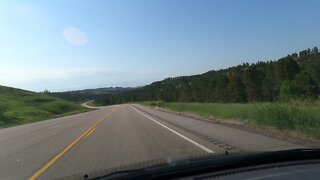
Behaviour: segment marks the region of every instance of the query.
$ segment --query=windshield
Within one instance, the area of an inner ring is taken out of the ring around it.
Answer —
[[[0,179],[48,179],[96,177],[119,171],[149,168],[159,165],[187,164],[190,160],[227,154],[275,151],[306,148],[318,148],[320,143],[320,63],[319,42],[320,23],[317,19],[320,15],[320,2],[284,0],[280,1],[194,0],[124,0],[104,1],[100,0],[82,1],[24,1],[0,1]]]

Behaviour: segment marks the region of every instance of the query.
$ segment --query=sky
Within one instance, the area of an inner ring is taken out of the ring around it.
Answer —
[[[0,85],[15,87],[35,91],[63,91],[92,88],[121,86],[126,87],[140,86],[169,77],[198,74],[213,70],[217,70],[247,62],[251,63],[259,61],[275,60],[288,54],[308,48],[320,45],[320,1],[296,0],[147,0],[53,0],[30,1],[2,0],[0,4]]]

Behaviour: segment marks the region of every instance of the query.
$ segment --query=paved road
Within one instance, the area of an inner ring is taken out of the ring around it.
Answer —
[[[198,120],[156,110],[138,105],[118,105],[103,107],[97,110],[85,113],[4,129],[0,129],[0,179],[26,179],[30,177],[42,179],[71,178],[82,178],[85,173],[91,177],[123,168],[142,167],[158,163],[164,160],[169,161],[205,154],[213,153],[218,154],[227,150],[232,152],[241,151],[255,151],[276,150],[292,148],[301,148],[301,145],[243,130]],[[129,164],[135,164],[135,166],[123,166]]]
[[[88,104],[94,101],[93,100],[86,102],[85,102],[80,105],[83,106],[89,109],[96,109],[101,107],[97,107],[91,106]]]

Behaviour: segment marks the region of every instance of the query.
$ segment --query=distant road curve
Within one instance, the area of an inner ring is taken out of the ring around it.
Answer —
[[[94,101],[95,100],[90,100],[92,101],[88,101],[81,104],[81,106],[91,109],[97,109],[102,108],[97,106],[93,106],[87,105],[90,103]]]

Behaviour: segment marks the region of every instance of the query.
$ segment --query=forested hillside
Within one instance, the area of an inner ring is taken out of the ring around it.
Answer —
[[[280,100],[285,101],[295,98],[313,100],[318,99],[319,95],[320,75],[320,54],[317,47],[292,54],[275,61],[262,61],[252,64],[244,63],[240,65],[226,69],[212,71],[199,75],[170,78],[147,85],[136,89],[114,94],[107,94],[95,99],[97,103],[106,105],[111,104],[138,101],[163,100],[169,102],[239,102],[243,103],[248,102],[272,102]]]
[[[73,91],[59,92],[49,92],[49,94],[58,98],[59,98],[75,102],[83,102],[91,100],[97,100],[106,95],[115,94],[130,90],[132,90],[135,88],[128,88],[130,87],[125,88],[121,87],[109,87],[105,88],[89,89]]]

